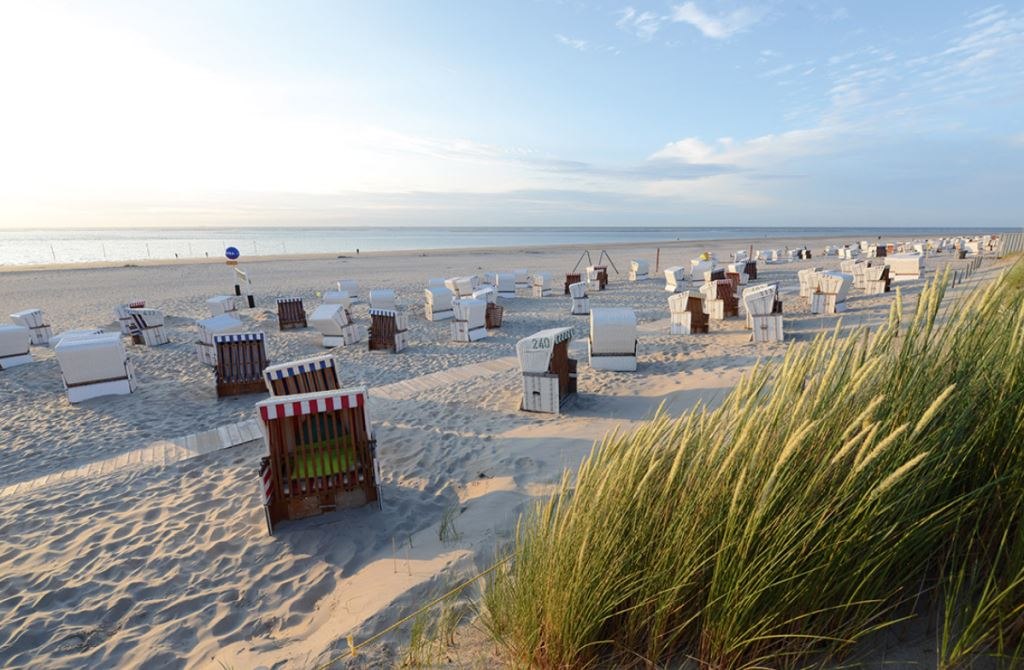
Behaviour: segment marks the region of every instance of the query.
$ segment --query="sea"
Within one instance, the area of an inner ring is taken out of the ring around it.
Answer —
[[[153,259],[222,258],[228,246],[237,248],[243,258],[267,255],[320,253],[354,254],[358,251],[386,251],[486,247],[510,248],[543,245],[576,245],[592,249],[601,244],[619,243],[716,240],[731,239],[753,244],[761,240],[823,236],[834,230],[838,240],[913,238],[925,235],[962,235],[973,231],[966,229],[865,227],[861,228],[753,227],[362,227],[281,227],[272,228],[72,229],[0,230],[0,266],[59,263],[66,264],[102,261],[114,262]],[[998,233],[1001,229],[986,229],[973,232]]]

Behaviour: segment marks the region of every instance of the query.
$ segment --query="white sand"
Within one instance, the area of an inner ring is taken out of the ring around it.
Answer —
[[[343,653],[347,634],[363,641],[463,578],[486,567],[526,504],[551,490],[566,467],[573,468],[606,431],[647,418],[663,401],[672,413],[721,398],[758,358],[780,355],[788,345],[753,345],[739,318],[713,324],[710,335],[670,336],[663,278],[633,284],[624,280],[630,257],[655,259],[650,245],[610,250],[621,273],[604,293],[591,293],[591,306],[633,306],[640,320],[640,364],[637,373],[596,372],[586,364],[587,318],[570,316],[568,297],[506,299],[505,326],[484,341],[468,344],[449,342],[448,322],[430,323],[421,316],[425,279],[523,267],[565,275],[580,253],[567,248],[390,254],[341,259],[277,259],[247,264],[259,308],[242,312],[244,320],[268,334],[268,357],[278,363],[322,352],[314,330],[277,332],[274,297],[302,295],[308,312],[319,303],[314,296],[342,278],[356,278],[363,289],[392,287],[411,313],[409,348],[398,356],[367,352],[364,346],[336,349],[346,384],[370,386],[383,480],[383,511],[371,506],[283,524],[272,539],[265,530],[255,467],[266,448],[259,441],[170,464],[131,463],[115,474],[21,487],[0,503],[0,667],[204,667],[310,667]],[[63,397],[58,366],[50,349],[33,348],[37,363],[0,372],[0,490],[139,449],[146,444],[251,418],[260,394],[217,400],[211,371],[192,355],[193,320],[206,317],[205,298],[232,291],[232,272],[222,264],[176,264],[121,268],[55,269],[0,273],[0,315],[31,307],[43,308],[54,331],[101,326],[113,329],[112,305],[140,298],[167,313],[171,344],[160,348],[130,347],[140,384],[135,394],[70,405]],[[554,324],[577,326],[573,351],[580,360],[580,396],[560,417],[519,412],[519,370],[510,360],[516,339]],[[838,267],[838,259],[818,259],[769,267],[759,263],[759,281],[782,281],[787,341],[806,340],[834,326],[838,318],[812,316],[797,294],[796,270],[810,266]],[[882,321],[895,294],[868,296],[853,290],[844,326]],[[417,387],[399,382],[489,360],[492,368],[453,385],[448,376],[424,377]],[[390,664],[402,637],[393,635],[360,656],[360,664]],[[662,244],[661,265],[685,264],[703,248],[691,243]],[[453,515],[458,539],[441,541],[438,531],[446,514]],[[722,259],[748,243],[731,241],[708,245]],[[824,242],[776,240],[772,247],[811,245],[817,254]],[[903,284],[909,310],[922,282]],[[355,309],[357,321],[367,322],[365,304]]]

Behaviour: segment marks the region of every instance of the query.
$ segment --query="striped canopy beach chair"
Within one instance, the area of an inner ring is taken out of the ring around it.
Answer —
[[[405,349],[407,342],[408,316],[394,309],[388,309],[370,308],[369,313],[371,320],[368,342],[368,348],[372,351],[389,351],[393,353],[398,353]]]
[[[268,531],[273,535],[276,524],[284,520],[300,519],[380,500],[379,483],[380,479],[373,431],[366,405],[367,395],[365,387],[274,397],[256,404],[268,454],[260,460],[259,476],[264,496],[264,507]]]
[[[261,392],[265,390],[263,372],[268,363],[265,348],[264,332],[247,332],[215,335],[213,339],[216,351],[215,379],[217,395],[221,397]]]
[[[203,364],[212,366],[216,365],[216,349],[214,343],[214,337],[219,334],[244,332],[246,328],[242,321],[230,314],[223,314],[218,316],[196,321],[199,338],[194,345],[198,361]]]
[[[145,308],[145,301],[135,301],[128,303],[115,306],[114,315],[118,321],[121,334],[125,336],[131,336],[133,325],[130,313],[130,309],[140,309]]]
[[[263,374],[267,389],[272,396],[282,396],[338,390],[341,386],[337,359],[330,354],[289,362],[264,368]]]

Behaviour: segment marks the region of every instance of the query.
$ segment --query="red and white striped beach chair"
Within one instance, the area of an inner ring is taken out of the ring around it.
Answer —
[[[356,388],[271,398],[256,405],[268,453],[261,461],[259,475],[268,530],[272,535],[277,523],[283,520],[304,518],[343,508],[361,506],[380,499],[379,485],[380,477],[375,453],[376,445],[366,405],[366,388]]]

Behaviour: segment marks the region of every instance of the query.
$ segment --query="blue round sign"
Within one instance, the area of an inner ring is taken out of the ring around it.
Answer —
[[[239,258],[240,254],[239,250],[235,246],[230,246],[226,248],[225,253],[226,258],[230,260],[235,260]]]

